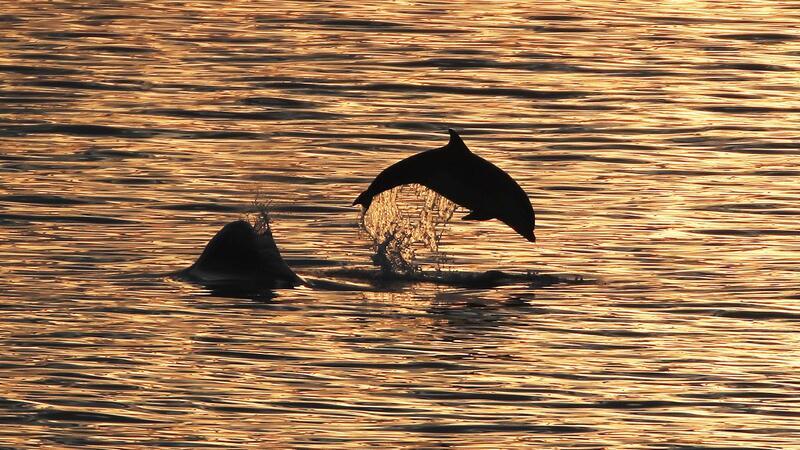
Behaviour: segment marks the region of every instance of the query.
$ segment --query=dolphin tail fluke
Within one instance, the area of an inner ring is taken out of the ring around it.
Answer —
[[[352,205],[356,205],[358,204],[363,205],[365,212],[370,207],[372,199],[372,198],[371,194],[370,196],[367,191],[364,191],[356,198],[352,204]]]
[[[462,220],[475,221],[483,221],[493,219],[494,217],[492,214],[482,213],[478,211],[473,211],[463,217],[462,216]]]

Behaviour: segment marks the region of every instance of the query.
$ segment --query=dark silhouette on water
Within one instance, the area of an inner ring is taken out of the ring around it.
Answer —
[[[227,223],[209,242],[193,266],[172,274],[179,278],[195,282],[207,287],[216,295],[229,297],[270,298],[277,294],[271,290],[304,286],[315,289],[347,291],[391,290],[406,283],[423,282],[472,288],[487,288],[509,284],[524,283],[534,288],[560,283],[584,283],[582,279],[557,276],[532,272],[517,273],[492,270],[484,272],[455,272],[443,271],[410,273],[390,273],[380,269],[360,267],[344,267],[314,272],[321,277],[301,278],[289,267],[283,259],[268,226],[254,226],[243,220]],[[368,282],[367,286],[357,282]]]
[[[463,220],[487,220],[495,218],[505,223],[531,242],[535,241],[534,233],[535,217],[530,201],[521,187],[506,173],[496,166],[470,151],[455,131],[449,130],[450,140],[446,146],[412,156],[396,163],[381,172],[364,192],[360,194],[354,203],[364,205],[365,210],[369,208],[375,196],[397,186],[416,183],[425,186],[470,211]],[[198,282],[218,292],[239,293],[247,294],[254,291],[302,286],[332,290],[372,290],[371,286],[321,279],[303,279],[296,274],[283,259],[271,233],[268,217],[262,211],[262,220],[256,222],[256,227],[243,220],[232,222],[224,226],[208,243],[199,258],[192,266],[175,274],[179,277]],[[386,283],[427,282],[476,288],[515,283],[526,283],[533,287],[566,282],[584,282],[580,280],[530,272],[514,273],[497,271],[475,272],[393,273],[384,270],[353,267],[317,272],[321,276],[366,281],[372,285],[385,287]]]
[[[493,164],[470,151],[456,132],[450,128],[450,141],[444,147],[423,152],[404,159],[386,168],[375,178],[367,189],[358,196],[353,205],[360,204],[364,206],[364,211],[368,210],[375,196],[392,188],[408,184],[420,184],[436,192],[455,203],[470,210],[463,220],[488,220],[496,218],[509,226],[530,242],[534,242],[535,213],[526,193],[507,173]]]
[[[271,231],[268,226],[259,232],[249,223],[242,219],[225,225],[207,244],[202,254],[192,266],[179,273],[183,277],[200,282],[211,287],[220,287],[240,285],[266,289],[295,287],[305,283],[285,262],[274,241]]]

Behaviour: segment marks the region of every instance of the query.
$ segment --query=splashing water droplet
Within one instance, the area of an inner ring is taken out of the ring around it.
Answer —
[[[361,216],[362,228],[372,240],[375,253],[372,258],[374,264],[387,274],[396,273],[406,274],[420,272],[424,262],[432,262],[438,271],[448,258],[438,250],[447,225],[456,211],[457,205],[433,191],[420,185],[406,185],[385,192],[375,197],[368,211]]]
[[[265,194],[261,191],[257,191],[249,209],[243,216],[242,218],[250,223],[258,234],[262,234],[268,231],[271,233],[271,218],[270,211],[272,202],[268,200]]]

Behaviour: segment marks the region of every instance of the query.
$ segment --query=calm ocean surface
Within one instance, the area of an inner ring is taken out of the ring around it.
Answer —
[[[795,1],[762,0],[706,1],[375,2],[29,1],[4,1],[0,10],[0,444],[4,448],[234,448],[639,448],[643,449],[800,448],[800,77],[800,4]],[[164,275],[190,265],[217,229],[247,212],[257,194],[271,201],[275,239],[292,267],[302,275],[329,268],[369,265],[372,244],[359,229],[359,209],[348,205],[382,168],[406,156],[446,144],[448,126],[458,130],[472,150],[509,172],[528,191],[537,213],[537,244],[530,244],[499,222],[452,222],[441,246],[453,271],[513,270],[582,276],[592,282],[535,289],[523,283],[482,290],[407,282],[372,291],[280,290],[274,299],[224,297]]]

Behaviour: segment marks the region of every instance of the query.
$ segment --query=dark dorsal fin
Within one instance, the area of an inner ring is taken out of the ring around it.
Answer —
[[[450,139],[447,145],[447,149],[458,151],[463,151],[470,152],[470,151],[456,131],[452,129],[448,129],[449,135],[450,135]]]

